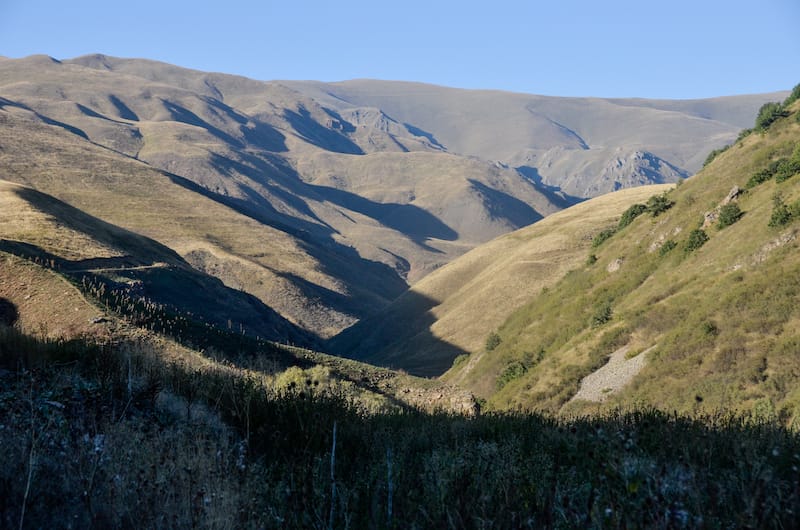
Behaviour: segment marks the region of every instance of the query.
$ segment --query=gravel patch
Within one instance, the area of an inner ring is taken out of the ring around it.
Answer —
[[[598,402],[602,402],[625,387],[641,370],[647,363],[646,354],[656,346],[654,346],[629,359],[625,358],[630,349],[630,346],[624,346],[613,353],[605,365],[586,377],[581,381],[579,390],[571,400],[582,400]]]

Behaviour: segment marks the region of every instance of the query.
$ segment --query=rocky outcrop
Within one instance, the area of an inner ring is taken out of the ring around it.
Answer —
[[[738,198],[743,192],[743,190],[737,186],[734,186],[729,192],[727,196],[721,201],[719,205],[712,210],[704,214],[704,219],[702,229],[706,229],[716,223],[719,218],[720,209],[724,206],[738,199]]]

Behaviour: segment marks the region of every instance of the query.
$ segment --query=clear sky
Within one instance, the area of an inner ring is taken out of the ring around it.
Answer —
[[[257,79],[313,79],[325,81],[365,78],[417,81],[466,88],[490,88],[548,95],[689,98],[791,89],[800,79],[800,0],[529,0],[438,0],[227,0],[223,1],[143,0],[120,2],[112,0],[0,0],[0,55],[16,58],[32,54],[47,54],[62,60],[90,53],[154,59],[196,69],[238,74]]]

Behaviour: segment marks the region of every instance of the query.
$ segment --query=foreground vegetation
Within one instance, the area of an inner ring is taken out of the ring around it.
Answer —
[[[163,361],[154,352],[131,344],[98,344],[35,339],[5,327],[0,334],[0,446],[3,452],[0,473],[0,527],[235,528],[499,528],[644,527],[653,528],[790,527],[800,509],[800,436],[773,423],[734,416],[681,416],[650,410],[611,413],[592,419],[563,419],[519,413],[485,415],[474,418],[404,409],[386,414],[367,414],[353,401],[333,393],[316,393],[314,380],[278,393],[233,370],[193,370]]]

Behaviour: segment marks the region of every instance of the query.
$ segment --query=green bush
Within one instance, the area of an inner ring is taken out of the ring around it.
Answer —
[[[792,219],[800,219],[800,200],[798,200],[791,204],[788,208]]]
[[[523,364],[527,367],[531,367],[536,365],[540,363],[544,358],[546,353],[544,349],[540,348],[539,350],[534,353],[533,351],[528,351],[523,354]]]
[[[729,149],[731,145],[727,145],[721,148],[712,150],[708,155],[703,164],[703,167],[705,167],[711,163],[716,157]]]
[[[704,245],[709,239],[708,235],[701,229],[695,229],[690,232],[688,239],[683,249],[687,252],[692,252],[698,249]]]
[[[704,321],[701,326],[704,334],[708,336],[717,336],[719,333],[719,329],[715,323],[711,321]]]
[[[800,84],[797,84],[793,89],[789,96],[784,100],[783,105],[784,109],[788,108],[791,104],[800,99]]]
[[[599,327],[605,324],[611,320],[613,316],[613,310],[611,306],[610,302],[602,302],[597,305],[591,319],[591,323],[593,327]]]
[[[753,128],[748,128],[741,130],[736,140],[737,144],[739,142],[748,136],[753,132]]]
[[[779,183],[787,180],[795,175],[795,174],[800,173],[800,159],[793,158],[791,159],[787,159],[785,158],[780,160],[776,168],[775,175],[775,180]]]
[[[508,365],[497,379],[496,382],[497,391],[501,389],[511,381],[520,377],[526,373],[527,369],[525,365],[517,360]]]
[[[662,258],[664,256],[677,247],[677,243],[673,240],[666,240],[659,250],[659,254]]]
[[[587,265],[592,265],[597,262],[598,259],[596,255],[594,254],[590,254],[587,258]]]
[[[722,229],[735,223],[742,217],[743,213],[737,203],[733,202],[723,205],[719,211],[718,228]]]
[[[646,206],[648,212],[654,217],[656,217],[669,209],[674,205],[674,202],[668,199],[666,193],[661,193],[663,194],[651,196],[648,200]]]
[[[773,209],[768,226],[773,227],[780,227],[789,223],[792,219],[792,213],[785,203],[780,195],[775,195],[773,198]]]
[[[746,188],[752,188],[772,178],[776,173],[781,163],[781,160],[774,160],[767,167],[754,173],[750,178],[746,184]]]
[[[781,117],[788,115],[781,104],[776,102],[770,102],[764,104],[759,110],[755,124],[755,130],[764,131],[769,128],[769,126]]]
[[[609,228],[604,230],[603,230],[594,237],[592,241],[592,248],[596,248],[600,246],[604,242],[613,236],[616,232],[616,228]]]
[[[485,351],[490,352],[494,350],[501,344],[502,340],[498,333],[492,331],[487,337],[485,344]]]
[[[466,354],[461,354],[459,355],[453,360],[452,367],[456,367],[463,363],[469,358],[469,354],[464,353]]]
[[[647,206],[643,204],[634,204],[627,209],[622,215],[618,224],[617,229],[618,231],[629,225],[634,219],[642,214],[647,211]]]

